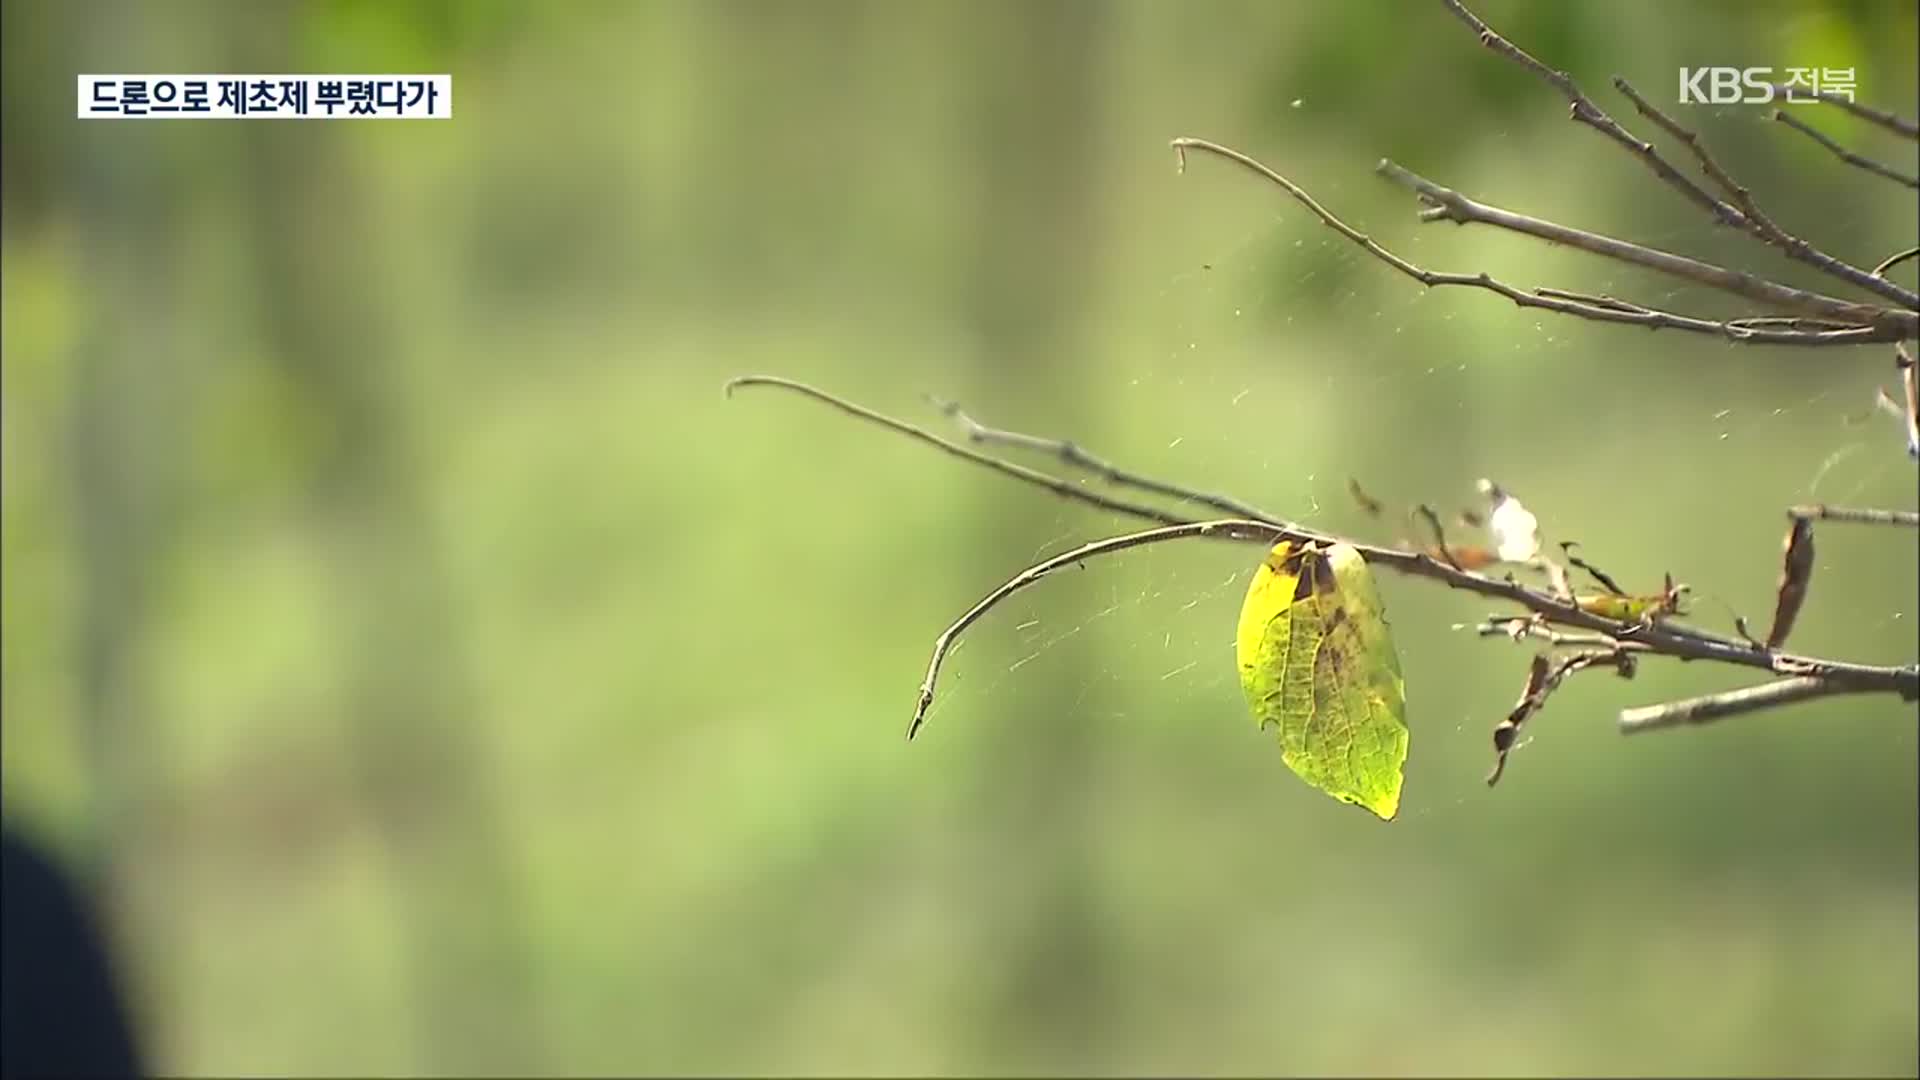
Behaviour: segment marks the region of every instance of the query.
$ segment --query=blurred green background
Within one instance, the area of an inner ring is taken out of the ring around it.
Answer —
[[[1391,540],[1344,497],[1349,474],[1392,503],[1466,504],[1489,474],[1635,589],[1675,572],[1710,625],[1769,612],[1786,504],[1807,499],[1912,508],[1916,479],[1892,421],[1860,415],[1893,370],[1885,351],[1752,349],[1524,312],[1481,292],[1421,293],[1243,172],[1204,158],[1177,176],[1168,137],[1213,137],[1274,163],[1360,227],[1415,261],[1725,315],[1738,308],[1670,281],[1495,232],[1417,224],[1413,202],[1369,173],[1382,155],[1492,203],[1834,289],[1708,221],[1431,3],[1157,2],[289,3],[6,3],[4,30],[3,807],[100,889],[152,1061],[167,1074],[503,1072],[1813,1073],[1913,1075],[1916,1058],[1916,728],[1911,704],[1844,699],[1627,741],[1612,729],[1616,709],[1751,682],[1738,671],[1648,662],[1634,683],[1587,675],[1560,692],[1491,792],[1489,731],[1518,693],[1529,650],[1456,630],[1489,606],[1415,581],[1383,581],[1410,687],[1411,757],[1401,819],[1385,826],[1300,785],[1249,720],[1232,673],[1231,630],[1254,551],[1207,543],[1146,549],[1029,590],[971,632],[921,741],[900,738],[933,635],[989,587],[1033,560],[1125,526],[788,397],[719,393],[731,374],[779,372],[939,427],[922,393],[958,398],[987,422],[1068,436],[1133,468],[1237,494],[1321,526]],[[1477,9],[1642,131],[1607,75],[1671,103],[1680,64],[1854,67],[1860,99],[1914,112],[1916,13],[1912,3],[1483,3]],[[444,123],[79,123],[76,72],[452,72],[455,119]],[[1912,193],[1846,167],[1754,106],[1683,111],[1784,226],[1866,266],[1916,239]],[[1912,535],[1828,527],[1798,648],[1871,662],[1912,660],[1917,590]],[[1803,119],[1910,172],[1916,147],[1810,106]]]

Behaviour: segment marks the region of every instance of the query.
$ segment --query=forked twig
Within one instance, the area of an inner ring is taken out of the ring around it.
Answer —
[[[1475,32],[1483,46],[1505,57],[1544,80],[1569,100],[1571,118],[1594,129],[1625,148],[1650,169],[1664,182],[1729,225],[1741,225],[1736,216],[1726,213],[1731,209],[1687,178],[1669,163],[1651,143],[1634,136],[1582,92],[1567,73],[1551,68],[1500,35],[1457,0],[1441,0],[1446,8]]]
[[[1868,271],[1836,258],[1785,231],[1758,207],[1750,191],[1724,170],[1706,149],[1696,134],[1640,95],[1626,79],[1615,75],[1613,82],[1616,88],[1633,103],[1638,111],[1671,136],[1681,141],[1701,164],[1703,172],[1732,197],[1748,233],[1784,251],[1788,256],[1856,286],[1908,306],[1920,305],[1920,297]]]
[[[1680,256],[1542,222],[1556,231],[1555,241],[1592,250],[1631,252],[1629,260],[1707,284],[1725,284],[1769,296],[1788,306],[1812,306],[1832,316],[1844,328],[1790,329],[1742,325],[1743,320],[1714,320],[1678,314],[1606,298],[1593,298],[1546,288],[1523,290],[1482,272],[1473,274],[1431,271],[1407,261],[1340,219],[1290,179],[1246,154],[1203,139],[1184,137],[1171,141],[1182,162],[1188,150],[1206,152],[1238,164],[1283,189],[1321,221],[1387,265],[1427,287],[1459,286],[1489,290],[1519,305],[1593,320],[1708,334],[1743,343],[1812,346],[1843,346],[1895,341],[1920,334],[1920,315],[1856,304],[1771,283]],[[1449,213],[1508,214],[1469,200],[1385,161],[1382,172],[1440,200],[1451,196],[1454,204]],[[1512,214],[1511,221],[1539,221]],[[1758,287],[1772,284],[1772,292]]]
[[[1670,136],[1679,140],[1697,159],[1706,175],[1733,198],[1737,207],[1729,207],[1715,199],[1716,213],[1728,223],[1737,223],[1739,215],[1748,218],[1747,226],[1759,225],[1764,217],[1752,203],[1751,193],[1725,172],[1702,144],[1696,133],[1680,124],[1675,119],[1649,102],[1624,77],[1614,76],[1613,84],[1635,107],[1638,112],[1652,121]]]
[[[1756,233],[1771,242],[1791,241],[1783,246],[1790,255],[1862,287],[1879,293],[1909,309],[1920,305],[1920,298],[1894,293],[1873,284],[1865,273],[1787,235],[1762,216],[1757,220],[1749,198],[1739,209],[1717,198],[1679,172],[1651,143],[1636,137],[1585,95],[1566,72],[1552,69],[1494,31],[1459,0],[1441,0],[1446,8],[1474,31],[1483,45],[1548,82],[1571,102],[1571,117],[1603,134],[1648,166],[1661,180],[1710,213],[1722,223]],[[1618,76],[1614,85],[1633,101],[1640,111],[1690,147],[1707,164],[1711,162],[1691,134],[1649,104]],[[1856,106],[1840,98],[1849,109],[1878,122],[1905,131],[1897,117]],[[1729,190],[1745,192],[1714,164],[1706,171]]]
[[[1895,335],[1887,340],[1920,336],[1920,312],[1875,306],[1841,299],[1684,256],[1480,203],[1384,159],[1375,170],[1387,179],[1418,194],[1429,205],[1420,220],[1486,224],[1636,265],[1727,292],[1778,309],[1885,328]],[[1858,284],[1890,296],[1902,308],[1920,307],[1920,296],[1884,278],[1847,266],[1860,276]],[[1822,257],[1822,267],[1846,267],[1837,260]],[[1774,226],[1781,243],[1795,242]],[[1812,251],[1801,242],[1799,250]]]

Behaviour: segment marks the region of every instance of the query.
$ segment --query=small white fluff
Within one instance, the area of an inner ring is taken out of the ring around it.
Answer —
[[[1492,503],[1488,526],[1500,559],[1505,562],[1524,563],[1533,560],[1540,552],[1539,526],[1536,516],[1525,508],[1521,502],[1490,479],[1483,478],[1478,482],[1479,489]]]

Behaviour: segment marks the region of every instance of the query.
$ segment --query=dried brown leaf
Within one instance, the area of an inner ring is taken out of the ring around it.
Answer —
[[[1594,648],[1567,654],[1556,660],[1543,653],[1534,657],[1521,695],[1510,713],[1497,724],[1493,734],[1497,762],[1485,780],[1489,787],[1496,785],[1504,772],[1508,756],[1524,723],[1544,706],[1546,700],[1567,676],[1596,664],[1611,664],[1622,678],[1632,678],[1638,666],[1633,653],[1620,648]]]
[[[1772,625],[1764,642],[1769,649],[1775,649],[1785,643],[1805,599],[1814,565],[1814,549],[1811,519],[1804,517],[1795,517],[1783,545],[1783,562]]]

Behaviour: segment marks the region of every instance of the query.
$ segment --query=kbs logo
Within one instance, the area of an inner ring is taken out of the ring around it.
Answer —
[[[1815,100],[1820,93],[1831,93],[1852,101],[1855,82],[1855,69],[1788,68],[1785,82],[1776,82],[1773,67],[1681,67],[1679,71],[1679,103],[1684,104],[1767,104],[1780,97],[1792,104]]]

